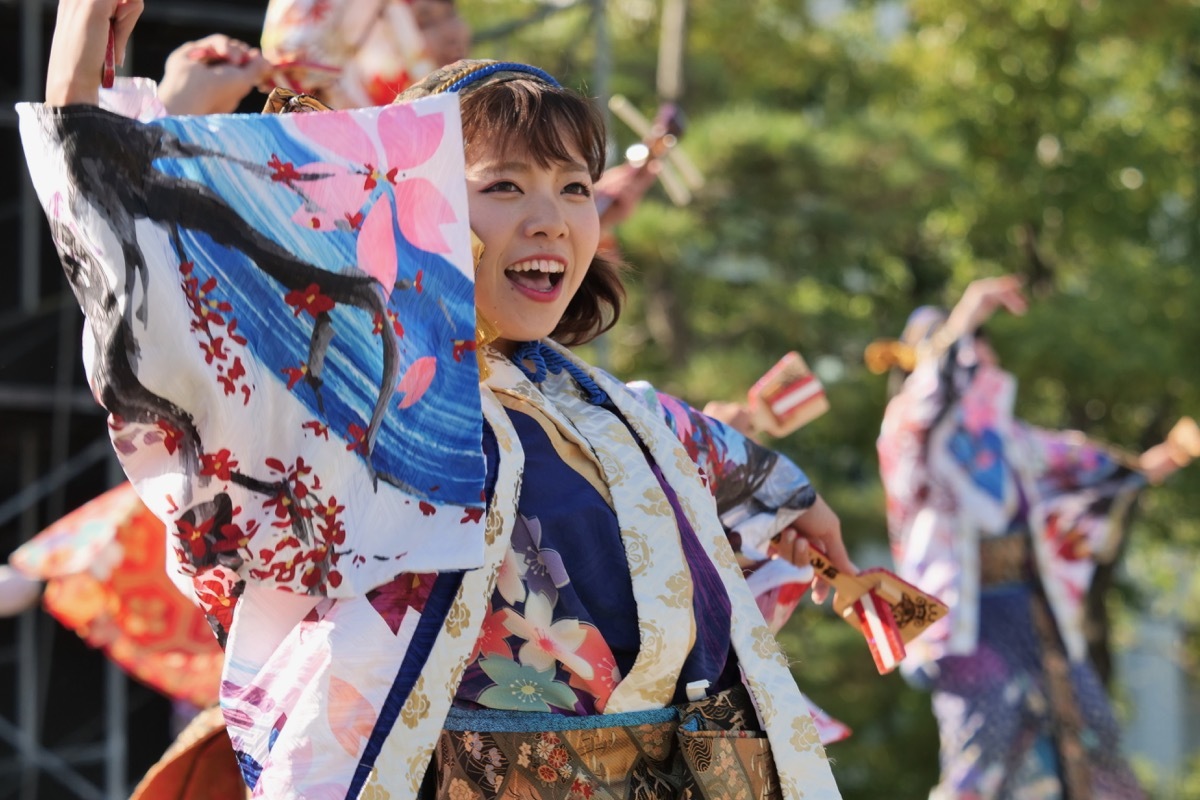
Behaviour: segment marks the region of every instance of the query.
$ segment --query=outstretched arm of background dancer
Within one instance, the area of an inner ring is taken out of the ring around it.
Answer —
[[[951,341],[973,332],[986,322],[997,310],[1003,308],[1015,315],[1023,315],[1027,309],[1027,301],[1022,290],[1023,282],[1017,275],[1008,275],[998,277],[979,279],[969,284],[949,316],[943,330],[947,341]]]
[[[53,106],[76,104],[98,105],[104,63],[111,29],[114,37],[116,65],[123,63],[126,45],[135,24],[143,9],[143,0],[62,0],[59,4],[48,68],[46,88],[46,104]]]

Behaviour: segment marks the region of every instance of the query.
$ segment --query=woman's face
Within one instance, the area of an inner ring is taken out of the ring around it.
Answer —
[[[467,166],[467,186],[471,229],[485,246],[476,270],[476,302],[482,316],[499,330],[498,348],[510,354],[515,343],[546,338],[556,327],[583,280],[598,246],[600,226],[588,166],[577,148],[572,147],[570,161],[543,167],[530,154],[481,147]]]
[[[977,362],[981,365],[991,367],[999,367],[999,359],[989,340],[983,337],[977,337],[974,342],[974,346]]]

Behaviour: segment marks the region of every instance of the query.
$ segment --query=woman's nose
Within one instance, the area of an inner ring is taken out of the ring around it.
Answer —
[[[557,197],[537,197],[532,199],[525,223],[526,235],[531,236],[543,235],[552,238],[558,238],[566,235],[568,231],[567,217]]]

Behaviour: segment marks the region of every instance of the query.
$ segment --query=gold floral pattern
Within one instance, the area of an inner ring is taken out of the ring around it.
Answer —
[[[451,636],[457,638],[470,628],[472,614],[460,591],[449,611],[444,624],[445,631]]]
[[[669,578],[666,584],[669,594],[659,594],[659,598],[664,604],[676,608],[683,608],[690,607],[692,600],[692,585],[689,573],[677,573]]]
[[[359,800],[391,800],[391,794],[379,783],[378,774],[378,769],[372,769],[371,773],[365,785],[363,790],[359,796]]]
[[[425,675],[420,675],[401,711],[400,718],[404,725],[409,728],[415,728],[428,714],[430,707],[430,701],[424,689]]]
[[[796,750],[804,752],[818,752],[823,759],[827,757],[824,748],[821,744],[818,730],[810,715],[794,718],[792,725],[794,733],[791,739],[791,744]]]

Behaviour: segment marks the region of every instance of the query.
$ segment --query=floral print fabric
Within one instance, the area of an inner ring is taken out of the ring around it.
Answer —
[[[981,601],[980,646],[972,654],[943,657],[938,663],[938,676],[934,684],[933,710],[943,737],[941,750],[942,778],[931,794],[931,800],[977,799],[982,800],[1059,800],[1070,795],[1064,794],[1060,755],[1055,745],[1054,692],[1042,667],[1042,646],[1030,614],[1035,597],[1026,585],[983,590]],[[1138,800],[1145,796],[1120,752],[1119,731],[1103,685],[1089,662],[1079,660],[1067,666],[1073,698],[1081,722],[1080,750],[1075,757],[1081,760],[1089,780],[1092,800]]]
[[[1086,649],[1082,633],[1083,602],[1097,561],[1113,553],[1120,529],[1111,524],[1111,512],[1144,484],[1144,479],[1105,449],[1075,432],[1054,432],[1033,427],[1012,416],[1016,382],[1006,371],[976,364],[972,339],[968,336],[939,357],[922,360],[887,407],[878,444],[893,553],[900,576],[947,603],[951,612],[910,645],[905,667],[910,669],[944,655],[972,653],[978,640],[979,540],[1029,529],[1038,573],[1071,658],[1081,659]]]
[[[263,53],[276,67],[277,80],[287,88],[316,96],[334,108],[343,109],[390,104],[400,91],[431,72],[436,66],[427,54],[424,39],[406,0],[269,0],[261,41]]]
[[[162,119],[144,124],[92,107],[21,107],[23,141],[54,238],[88,320],[90,384],[109,412],[110,437],[138,494],[173,535],[171,561],[218,617],[241,576],[299,594],[360,595],[403,572],[472,567],[479,564],[484,467],[478,448],[480,429],[456,421],[479,418],[470,256],[457,104],[452,96],[403,106],[338,113]]]
[[[510,544],[480,637],[477,660],[469,667],[458,692],[457,702],[509,710],[555,711],[566,714],[601,713],[617,683],[630,671],[640,650],[636,604],[616,514],[608,502],[576,469],[588,472],[588,462],[533,409],[526,405],[508,411],[525,451],[525,482]],[[694,615],[708,621],[694,643],[677,680],[676,696],[684,696],[683,684],[703,679],[716,690],[737,679],[728,638],[729,603],[719,582],[706,576],[704,558],[689,558],[695,590],[693,595]]]
[[[1096,563],[1110,553],[1118,531],[1109,520],[1114,507],[1142,485],[1142,479],[1110,453],[1077,434],[1037,430],[1012,416],[1015,382],[1010,374],[976,362],[973,339],[966,337],[941,355],[920,361],[899,394],[889,403],[878,443],[893,550],[900,575],[948,603],[949,615],[912,643],[902,668],[910,678],[933,690],[933,705],[941,738],[941,778],[931,800],[1046,800],[1070,796],[1071,785],[1105,800],[1142,797],[1119,753],[1116,726],[1104,692],[1087,660],[1082,628],[1083,603]],[[1030,562],[1025,569],[995,563],[981,569],[981,546],[989,559],[1003,556],[1002,544],[1023,544],[1013,537],[1027,537]],[[981,572],[1004,576],[1002,586],[982,586]]]

